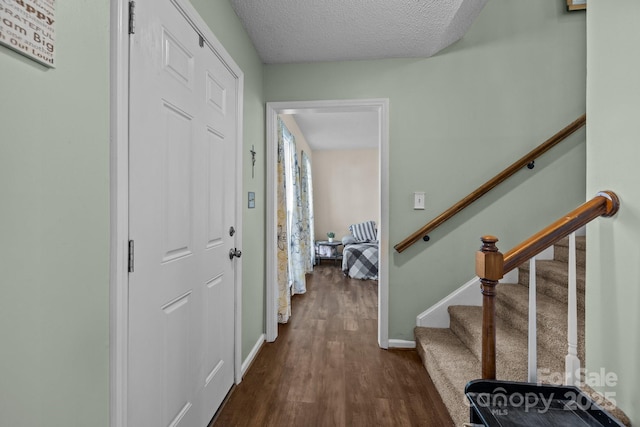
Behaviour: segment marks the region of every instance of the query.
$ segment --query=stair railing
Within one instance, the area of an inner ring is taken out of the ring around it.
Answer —
[[[432,220],[399,243],[394,246],[396,251],[401,252],[421,239],[426,241],[430,240],[428,234],[461,211],[495,187],[506,180],[520,170],[525,167],[533,168],[535,159],[536,159],[585,125],[586,121],[586,115],[582,115],[577,119],[543,143],[515,162],[491,179]]]
[[[493,236],[485,236],[481,238],[483,244],[480,250],[476,254],[476,274],[480,277],[483,300],[482,349],[482,379],[496,379],[496,334],[495,303],[496,287],[500,279],[507,273],[540,253],[561,239],[570,235],[599,216],[610,217],[616,214],[619,209],[620,202],[616,194],[610,191],[598,192],[595,197],[519,244],[505,254],[500,253],[496,245],[498,239]],[[575,279],[575,237],[570,237],[569,260],[570,276],[573,275],[573,291],[569,290],[569,322],[573,323],[568,332],[569,350],[566,369],[572,371],[566,373],[566,380],[574,383],[579,379],[568,376],[576,374],[575,364],[570,365],[577,357],[577,323]],[[530,348],[529,352],[536,350]]]
[[[536,298],[537,285],[536,276],[536,268],[535,257],[530,258],[529,281],[529,287],[528,326],[528,382],[534,383],[537,379],[537,351],[532,351],[532,349],[537,349],[537,313],[536,309],[537,305]]]
[[[569,234],[568,257],[568,289],[567,332],[567,354],[565,358],[565,385],[579,386],[581,362],[578,356],[577,299],[576,248],[575,239],[577,233],[573,232]],[[529,283],[528,320],[528,382],[533,383],[537,382],[537,314],[536,290],[537,286],[536,263],[535,256],[529,260]]]
[[[565,360],[565,384],[579,386],[581,362],[578,357],[577,307],[577,281],[576,266],[577,262],[576,257],[575,232],[569,234],[569,239],[568,280],[568,320],[567,331],[568,351]]]

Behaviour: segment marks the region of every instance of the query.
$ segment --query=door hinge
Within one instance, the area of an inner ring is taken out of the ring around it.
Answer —
[[[129,4],[129,34],[135,34],[135,1],[130,1]]]
[[[134,272],[134,240],[129,240],[128,245],[128,272],[130,273]]]

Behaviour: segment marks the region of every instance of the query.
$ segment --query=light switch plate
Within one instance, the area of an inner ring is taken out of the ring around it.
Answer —
[[[425,208],[425,193],[423,192],[414,192],[414,210],[424,210]]]

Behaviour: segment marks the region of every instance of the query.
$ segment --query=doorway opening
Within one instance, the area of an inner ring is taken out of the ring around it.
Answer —
[[[332,100],[269,102],[266,107],[267,149],[267,193],[267,206],[266,261],[267,265],[266,296],[266,339],[270,342],[275,341],[278,335],[278,323],[277,319],[278,303],[277,262],[277,148],[277,123],[279,114],[342,113],[367,112],[376,114],[375,122],[378,147],[378,177],[379,199],[378,216],[381,222],[378,226],[379,250],[378,293],[378,343],[381,348],[388,348],[388,261],[389,257],[388,252],[389,175],[388,171],[389,149],[389,99],[356,99],[354,100]]]

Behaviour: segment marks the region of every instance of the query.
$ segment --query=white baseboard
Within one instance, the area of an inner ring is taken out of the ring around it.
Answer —
[[[396,339],[389,339],[388,343],[388,347],[389,349],[393,348],[404,349],[411,349],[416,348],[416,344],[415,341],[402,340]]]
[[[480,291],[480,281],[477,276],[472,279],[428,309],[417,316],[416,323],[417,326],[439,328],[449,328],[450,324],[450,320],[448,311],[448,307],[452,305],[470,305],[477,306],[482,305],[482,297]]]
[[[243,377],[251,364],[254,360],[265,341],[265,334],[261,334],[256,343],[247,357],[242,364],[241,371]]]
[[[417,316],[416,322],[416,326],[440,328],[450,328],[448,307],[452,305],[461,305],[482,306],[482,295],[480,291],[480,279],[476,276],[431,307]],[[515,269],[505,275],[500,281],[504,283],[517,283],[518,277],[518,271]]]

